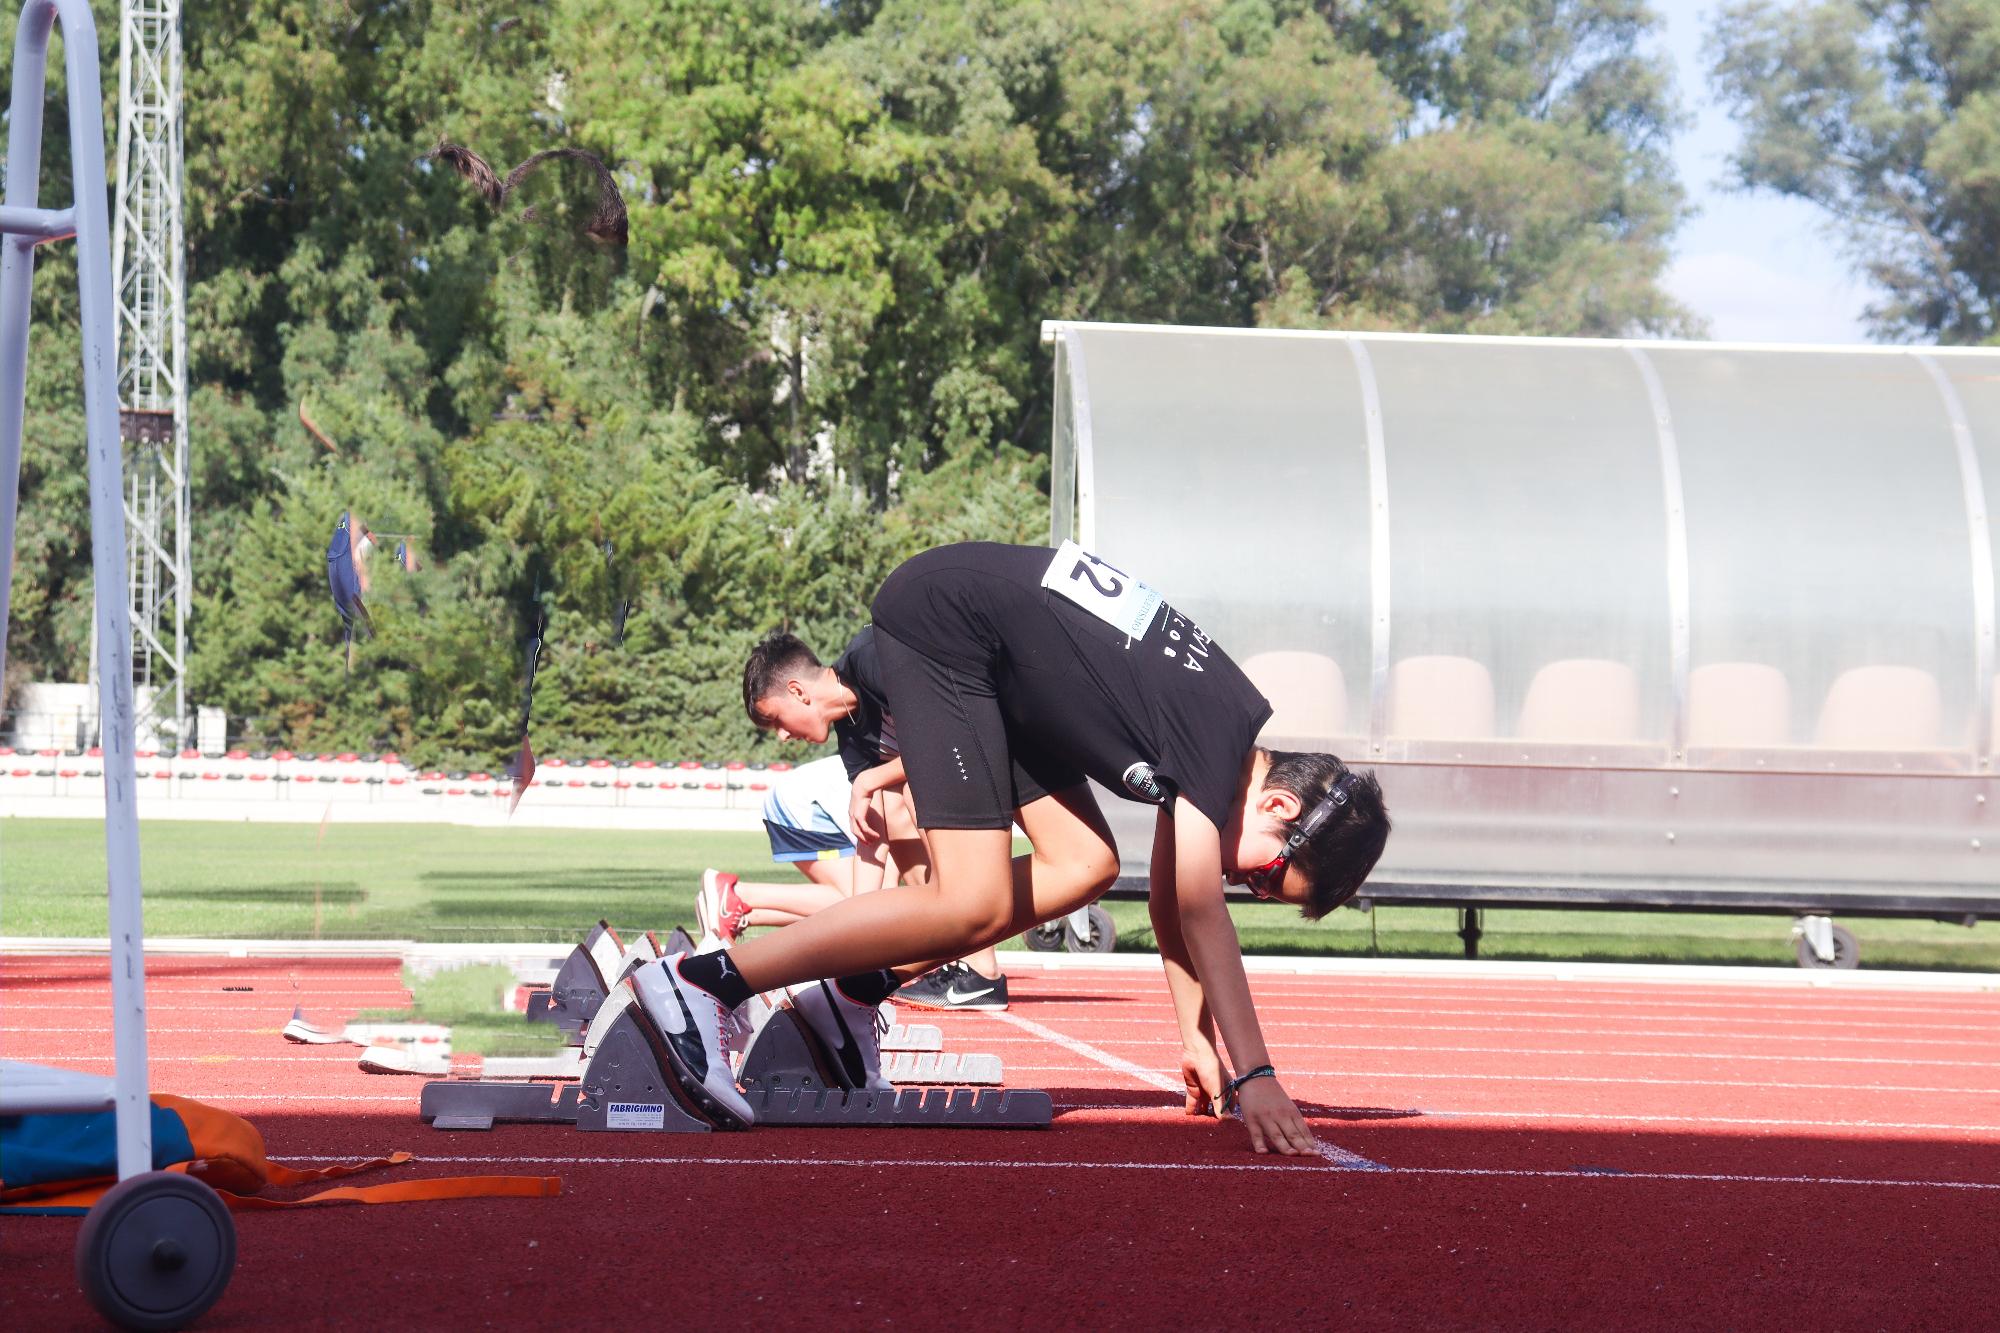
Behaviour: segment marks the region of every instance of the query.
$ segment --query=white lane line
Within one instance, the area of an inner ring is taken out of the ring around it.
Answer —
[[[1252,975],[1249,988],[1255,996],[1278,995],[1287,999],[1340,999],[1353,1002],[1388,995],[1391,999],[1465,1001],[1521,1001],[1543,1005],[1610,1005],[1624,1009],[1751,1009],[1823,1014],[1846,1006],[1899,1015],[1990,1013],[1997,1007],[1991,991],[1936,991],[1915,997],[1844,991],[1814,991],[1809,999],[1779,999],[1763,991],[1719,991],[1713,987],[1693,987],[1671,999],[1632,999],[1632,993],[1593,995],[1573,991],[1597,991],[1603,984],[1553,980],[1527,985],[1499,982],[1449,987],[1389,981],[1355,981],[1349,978],[1319,986],[1306,979]],[[1085,995],[1110,999],[1161,994],[1159,985],[1115,985],[1079,977],[1041,977],[1023,993],[1032,999],[1044,980],[1057,995]]]
[[[1672,1125],[1721,1125],[1837,1129],[1940,1131],[1961,1134],[2000,1135],[2000,1124],[1978,1125],[1952,1123],[1759,1117],[1653,1115],[1632,1113],[1593,1113],[1564,1111],[1468,1110],[1425,1108],[1422,1115],[1443,1118],[1572,1122],[1601,1122]]]
[[[1715,1041],[1782,1042],[1793,1044],[1814,1040],[1813,1035],[1787,1032],[1680,1030],[1651,1027],[1633,1030],[1617,1030],[1600,1027],[1553,1027],[1531,1024],[1515,1027],[1485,1025],[1411,1022],[1372,1022],[1350,1015],[1329,1015],[1317,1022],[1259,1020],[1264,1030],[1324,1032],[1378,1031],[1479,1033],[1527,1038],[1542,1036],[1584,1036],[1645,1039],[1690,1038]],[[1961,1038],[1924,1038],[1884,1035],[1854,1035],[1834,1028],[1820,1035],[1828,1041],[1844,1044],[1865,1043],[1903,1047],[1920,1045],[1941,1046],[1961,1050],[1980,1044]],[[1109,1015],[1093,1012],[1075,1016],[1095,1027],[1124,1027],[1175,1028],[1172,1015]],[[1966,1028],[1990,1039],[1995,1035],[1995,1025]],[[1992,1043],[1993,1052],[2000,1055],[2000,1043]],[[1268,1010],[1260,1005],[1260,1015]]]
[[[635,1166],[658,1167],[700,1166],[801,1168],[824,1167],[879,1169],[883,1168],[1100,1170],[1309,1173],[1352,1172],[1352,1168],[1336,1165],[1314,1165],[1281,1159],[1227,1163],[1100,1161],[1049,1161],[1026,1159],[809,1158],[549,1156],[450,1156],[419,1154],[414,1160],[427,1163],[496,1166]],[[1595,1182],[1672,1182],[1910,1188],[2000,1192],[2000,1182],[1771,1174],[1544,1169],[1405,1167],[1387,1171],[1388,1175],[1591,1180]],[[287,1156],[273,1160],[306,1164],[349,1161],[349,1157],[311,1155]]]
[[[1619,1075],[1473,1075],[1466,1073],[1408,1073],[1394,1069],[1305,1069],[1287,1064],[1284,1073],[1295,1079],[1345,1079],[1359,1083],[1381,1079],[1433,1079],[1442,1083],[1519,1083],[1524,1086],[1545,1083],[1600,1083],[1646,1087],[1747,1087],[1787,1093],[1918,1093],[1939,1097],[2000,1097],[2000,1087],[1912,1087],[1895,1083],[1773,1083],[1767,1079],[1636,1079]],[[1025,1065],[1008,1060],[1006,1067],[1027,1073],[1090,1073],[1085,1065]]]
[[[1876,1056],[1849,1056],[1830,1051],[1813,1054],[1767,1054],[1751,1052],[1681,1051],[1643,1051],[1579,1048],[1542,1048],[1499,1046],[1430,1046],[1314,1041],[1309,1048],[1316,1053],[1339,1051],[1400,1053],[1587,1057],[1594,1059],[1692,1059],[1738,1063],[1801,1062],[1822,1065],[1930,1066],[1957,1069],[2000,1069],[2000,1061],[1980,1061],[1952,1058],[1907,1058]],[[1123,1037],[1104,1040],[1104,1045],[1154,1046],[1157,1041],[1141,1038]],[[1005,1040],[983,1037],[967,1038],[972,1042]],[[1539,1075],[1524,1074],[1522,1080],[1531,1081]]]
[[[1185,1096],[1185,1085],[1178,1080],[1142,1066],[1017,1014],[1003,1011],[984,1011],[987,1016],[1053,1043],[1070,1052],[1162,1091]],[[1392,1169],[1333,1144],[1315,1134],[1319,1155],[1340,1170],[1376,1172]]]
[[[1633,1035],[1646,1035],[1652,1030],[1646,1026],[1657,1021],[1719,1024],[1750,1022],[1761,1028],[1797,1028],[1808,1036],[1816,1032],[1849,1037],[1854,1029],[1880,1029],[1892,1032],[1964,1032],[1991,1036],[1995,1030],[1993,1022],[1971,1023],[1876,1021],[1828,1015],[1806,1018],[1771,1018],[1761,1013],[1701,1014],[1678,1009],[1662,1014],[1607,1015],[1584,1010],[1532,1010],[1399,1006],[1384,1005],[1370,1001],[1354,1006],[1269,1004],[1259,997],[1258,1014],[1309,1015],[1347,1027],[1366,1018],[1399,1015],[1439,1018],[1468,1017],[1507,1023],[1525,1019],[1577,1019],[1591,1015],[1604,1021],[1640,1025]],[[1111,1008],[1104,999],[1044,999],[1023,994],[1014,1002],[1032,1004],[1037,1010],[1059,1008],[1096,1016]],[[1141,1006],[1171,1018],[1171,1005],[1163,1002]],[[1137,1013],[1122,1021],[1138,1021],[1154,1015]],[[1122,1014],[1135,1004],[1120,1003],[1114,1007]],[[1937,1044],[1952,1042],[1954,1038],[1937,1038]],[[1896,1040],[1912,1041],[1924,1039],[1896,1036]]]

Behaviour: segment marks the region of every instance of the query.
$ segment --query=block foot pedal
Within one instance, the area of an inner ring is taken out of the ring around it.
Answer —
[[[529,993],[525,1015],[529,1021],[550,1023],[579,1038],[602,1004],[619,975],[625,950],[606,922],[600,921],[591,931],[583,945],[576,947],[562,964],[548,990]]]

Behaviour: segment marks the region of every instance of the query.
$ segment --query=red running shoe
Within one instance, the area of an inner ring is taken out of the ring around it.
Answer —
[[[751,910],[735,891],[739,877],[710,868],[704,871],[703,882],[696,901],[697,921],[703,933],[720,939],[726,947],[734,944]]]

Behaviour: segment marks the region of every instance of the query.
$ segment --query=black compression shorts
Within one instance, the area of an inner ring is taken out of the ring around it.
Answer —
[[[1084,784],[1084,774],[1073,766],[1054,761],[1017,742],[1003,722],[990,663],[984,671],[925,655],[876,624],[876,643],[918,824],[928,829],[1004,829],[1012,826],[1015,811],[1039,798]]]

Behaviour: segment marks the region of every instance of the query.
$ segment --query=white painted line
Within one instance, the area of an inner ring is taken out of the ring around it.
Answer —
[[[1474,1110],[1423,1108],[1423,1115],[1444,1118],[1504,1120],[1537,1120],[1559,1122],[1602,1122],[1667,1125],[1721,1125],[1837,1129],[1873,1129],[1940,1131],[1961,1134],[2000,1135],[2000,1124],[1974,1125],[1955,1123],[1793,1118],[1783,1117],[1682,1116],[1610,1113]]]
[[[1014,1013],[1003,1011],[982,1011],[989,1017],[1016,1027],[1093,1062],[1126,1075],[1156,1089],[1185,1097],[1186,1086],[1177,1079],[1144,1067]],[[1386,1171],[1390,1168],[1332,1144],[1315,1135],[1320,1155],[1339,1169],[1357,1171]]]
[[[1668,1009],[1678,1013],[1697,1009],[1808,1014],[1833,1019],[1850,1012],[1897,1015],[1959,1017],[1969,1014],[2000,1014],[2000,1006],[1991,994],[1942,994],[1922,997],[1896,993],[1784,997],[1748,992],[1738,996],[1710,987],[1705,1000],[1699,991],[1669,999],[1646,999],[1623,993],[1603,995],[1580,993],[1549,983],[1513,988],[1474,984],[1440,986],[1384,980],[1313,985],[1308,978],[1257,981],[1252,990],[1257,998],[1309,999],[1323,1003],[1372,1005],[1386,998],[1413,1003],[1442,1000],[1486,1005],[1524,1003],[1577,1006],[1593,1011],[1604,1008]],[[1166,1003],[1168,999],[1161,987],[1137,983],[1118,985],[1115,978],[1060,978],[1063,998],[1039,999],[1034,990],[1024,987],[1022,1000],[1043,1004],[1093,1003],[1101,999]]]
[[[1258,1014],[1312,1014],[1343,1025],[1386,1015],[1412,1015],[1444,1018],[1473,1017],[1496,1020],[1601,1018],[1606,1021],[1639,1024],[1661,1021],[1723,1024],[1749,1020],[1761,1027],[1804,1029],[1806,1034],[1850,1035],[1853,1029],[1885,1029],[1890,1031],[1963,1032],[1992,1036],[1997,1030],[1994,1021],[1969,1023],[1941,1022],[1928,1014],[1914,1014],[1907,1020],[1862,1019],[1818,1009],[1785,1011],[1811,1013],[1809,1018],[1772,1018],[1769,1012],[1785,1008],[1777,1005],[1704,1005],[1697,1002],[1631,1002],[1631,1006],[1667,1010],[1663,1013],[1605,1014],[1603,1010],[1621,1005],[1615,1001],[1576,1001],[1577,1008],[1520,1010],[1496,1007],[1465,1008],[1383,1005],[1377,997],[1362,999],[1350,1006],[1341,1004],[1333,997],[1321,997],[1321,1004],[1270,1003],[1268,996],[1258,996]],[[1061,1008],[1096,1015],[1114,1007],[1099,999],[1044,999],[1026,995],[1015,1002],[1032,1004],[1036,1010]],[[1155,1007],[1171,1022],[1171,1007],[1163,1000]],[[1711,1014],[1692,1011],[1705,1008],[1727,1008],[1733,1012]],[[1134,1006],[1128,1002],[1114,1006],[1121,1013]],[[1962,1014],[1967,1011],[1958,1005],[1951,1012]],[[1565,1003],[1560,998],[1550,997],[1550,1003]],[[1899,1036],[1894,1040],[1922,1040]]]
[[[1617,1076],[1563,1076],[1536,1074],[1529,1078],[1513,1074],[1419,1073],[1398,1071],[1345,1069],[1333,1070],[1308,1069],[1287,1065],[1286,1076],[1297,1078],[1338,1078],[1356,1083],[1382,1080],[1483,1081],[1535,1085],[1557,1083],[1683,1087],[1724,1087],[1779,1091],[1830,1091],[1992,1097],[2000,1098],[2000,1088],[1974,1088],[1867,1084],[1773,1082],[1766,1080],[1719,1080],[1652,1078]],[[1006,1068],[1023,1073],[1091,1073],[1087,1066],[1029,1064],[1009,1060]]]
[[[1446,1054],[1586,1057],[1594,1059],[1691,1059],[1738,1063],[1799,1062],[1821,1065],[1870,1065],[1939,1067],[1957,1069],[2000,1069],[2000,1061],[1978,1061],[1955,1058],[1933,1059],[1843,1055],[1830,1051],[1812,1054],[1767,1054],[1747,1052],[1621,1050],[1581,1048],[1543,1048],[1500,1046],[1428,1046],[1316,1041],[1307,1046],[1295,1045],[1290,1049],[1321,1053],[1333,1051]],[[1156,1039],[1123,1037],[1103,1040],[1104,1045],[1156,1046]],[[1520,1074],[1522,1081],[1531,1081],[1539,1075]],[[979,1041],[999,1041],[1005,1039],[981,1037]]]
[[[563,1156],[454,1156],[419,1154],[414,1161],[452,1165],[509,1166],[592,1166],[673,1167],[688,1166],[881,1169],[903,1167],[965,1170],[1030,1169],[1099,1171],[1352,1173],[1352,1168],[1275,1158],[1232,1163],[1097,1161],[1049,1161],[1030,1159],[809,1158]],[[1386,1171],[1389,1181],[1405,1176],[1443,1176],[1588,1180],[1596,1182],[1668,1182],[1802,1185],[2000,1191],[2000,1182],[1769,1174],[1540,1169],[1409,1167]],[[352,1160],[347,1157],[305,1155],[279,1157],[277,1161],[309,1164]]]
[[[983,1016],[1015,1027],[1044,1042],[1052,1043],[1080,1057],[1133,1078],[1150,1087],[1177,1095],[1184,1095],[1186,1087],[1178,1080],[1105,1051],[1010,1011],[982,1011]]]
[[[1843,1043],[1875,1043],[1895,1046],[1932,1045],[1962,1050],[1973,1044],[1962,1038],[1927,1038],[1881,1035],[1855,1035],[1835,1029],[1816,1034],[1714,1030],[1682,1030],[1651,1027],[1622,1030],[1599,1027],[1554,1027],[1530,1024],[1515,1027],[1486,1025],[1407,1022],[1371,1022],[1348,1015],[1330,1016],[1318,1022],[1288,1021],[1260,1021],[1266,1031],[1352,1032],[1360,1031],[1484,1033],[1525,1038],[1541,1036],[1590,1036],[1620,1038],[1690,1038],[1721,1041],[1777,1041],[1795,1045],[1809,1043],[1816,1037]],[[1107,1013],[1092,1009],[1076,1017],[1094,1027],[1127,1027],[1141,1025],[1178,1031],[1172,1015],[1145,1016]],[[1977,1032],[1991,1043],[1997,1028],[1967,1026],[1966,1031]],[[1260,1018],[1272,1007],[1259,1005]],[[2000,1043],[1994,1044],[1995,1053],[2000,1055]],[[1402,1012],[1421,1014],[1420,1009]]]

